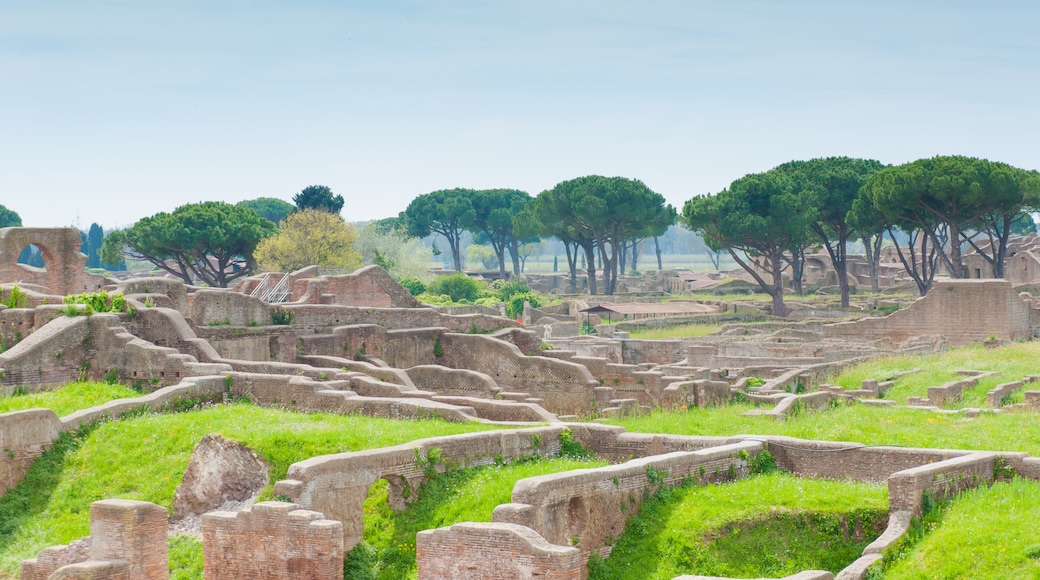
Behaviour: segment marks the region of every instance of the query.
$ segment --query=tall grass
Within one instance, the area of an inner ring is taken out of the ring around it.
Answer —
[[[1016,478],[1009,482],[999,482],[990,487],[972,489],[937,507],[942,512],[925,518],[924,537],[887,565],[883,577],[887,580],[946,578],[970,578],[974,580],[990,580],[1040,578],[1040,540],[1036,533],[1036,522],[1040,521],[1040,482]]]
[[[606,560],[598,563],[594,557],[590,569],[590,580],[668,580],[683,573],[735,577],[778,577],[809,569],[840,570],[858,557],[866,545],[877,535],[887,516],[887,492],[883,485],[803,479],[784,474],[770,474],[723,485],[664,488],[647,503],[630,523]]]
[[[28,394],[18,394],[4,397],[0,397],[0,413],[10,412],[36,408],[45,408],[53,410],[60,417],[76,411],[93,407],[115,399],[138,397],[140,394],[122,385],[97,382],[74,382],[55,390]]]
[[[270,464],[271,482],[284,478],[289,465],[296,461],[323,454],[391,446],[426,437],[455,434],[497,428],[491,425],[450,423],[441,420],[401,421],[365,417],[298,413],[237,404],[172,415],[151,415],[106,423],[79,435],[60,445],[56,443],[43,460],[36,460],[32,469],[42,469],[41,475],[26,478],[14,491],[9,491],[0,501],[9,503],[0,513],[0,574],[15,574],[20,560],[34,556],[44,547],[65,543],[89,534],[89,504],[95,500],[113,498],[149,501],[170,509],[175,489],[182,477],[195,444],[206,435],[215,432],[252,448]],[[264,494],[270,498],[270,487]]]

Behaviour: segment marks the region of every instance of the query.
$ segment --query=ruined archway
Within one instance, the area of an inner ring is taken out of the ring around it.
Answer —
[[[34,228],[13,227],[0,229],[0,283],[29,283],[47,287],[51,293],[61,295],[84,292],[86,288],[85,266],[87,258],[79,251],[82,241],[80,231],[75,228]],[[18,264],[18,258],[23,249],[31,244],[38,248],[46,265],[46,270],[29,268]]]

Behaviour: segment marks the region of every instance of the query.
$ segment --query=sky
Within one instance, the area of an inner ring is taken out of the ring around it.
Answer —
[[[719,192],[735,179],[795,159],[845,155],[897,164],[945,153],[982,157],[1039,170],[1040,4],[1032,1],[644,0],[638,2],[566,0],[194,1],[0,0],[0,204],[19,213],[25,226],[129,227],[137,219],[187,203],[292,196],[310,184],[326,184],[347,200],[342,215],[351,222],[395,216],[417,195],[445,188],[518,188],[535,195],[567,179],[592,174],[638,178],[678,207],[693,196]]]

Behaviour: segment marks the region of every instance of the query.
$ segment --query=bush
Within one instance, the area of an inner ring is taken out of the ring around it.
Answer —
[[[531,293],[530,288],[524,280],[516,280],[503,284],[497,291],[498,296],[501,301],[508,303],[513,296],[517,294]]]
[[[516,319],[522,315],[525,301],[529,302],[532,307],[540,307],[541,303],[539,295],[529,291],[528,292],[518,293],[512,295],[506,304],[506,313],[508,317]]]
[[[454,275],[440,276],[431,283],[427,289],[429,293],[434,294],[447,295],[455,302],[462,300],[474,301],[480,296],[481,286],[480,282],[463,274],[452,274]]]
[[[21,308],[25,308],[27,305],[27,297],[16,284],[11,289],[9,294],[2,301],[5,306],[10,309]],[[0,292],[0,296],[4,296],[2,292]]]
[[[65,306],[64,311],[67,316],[73,316],[77,314],[84,314],[89,315],[94,313],[109,312],[126,312],[126,302],[123,293],[119,292],[111,294],[102,290],[92,293],[87,293],[68,295],[62,299]],[[81,312],[75,305],[85,305]]]
[[[400,285],[409,291],[412,296],[417,296],[425,292],[426,292],[426,285],[420,280],[417,278],[411,277],[400,280]]]

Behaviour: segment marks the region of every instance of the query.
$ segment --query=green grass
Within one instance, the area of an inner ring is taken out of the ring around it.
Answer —
[[[496,505],[510,502],[514,483],[525,478],[575,469],[603,466],[606,462],[558,458],[552,458],[474,468],[440,474],[422,487],[419,497],[403,512],[393,512],[388,505],[386,480],[382,480],[374,486],[365,503],[364,524],[364,542],[355,548],[348,560],[346,580],[371,579],[395,580],[416,577],[415,538],[418,531],[448,526],[460,522],[489,522]]]
[[[139,397],[140,394],[125,386],[98,382],[75,382],[56,390],[27,394],[0,397],[0,413],[39,408],[51,409],[60,417],[116,399]]]
[[[939,506],[917,526],[918,540],[893,558],[886,553],[886,568],[883,577],[887,580],[946,578],[969,578],[975,580],[1040,578],[1040,539],[1036,534],[1036,522],[1040,520],[1040,482],[1016,478],[1010,482],[997,482],[993,486],[970,490]]]
[[[840,570],[857,558],[865,547],[880,531],[887,516],[887,489],[883,485],[804,479],[782,474],[770,474],[723,485],[691,486],[663,489],[644,505],[637,517],[632,519],[607,560],[590,565],[590,580],[668,580],[683,573],[733,577],[779,577],[810,569]]]
[[[812,412],[802,412],[782,421],[762,416],[744,416],[740,413],[756,407],[746,404],[736,404],[725,407],[705,409],[692,408],[687,411],[656,411],[647,415],[613,419],[608,422],[635,432],[726,436],[742,434],[780,435],[809,439],[856,442],[875,445],[1005,451],[1023,451],[1040,457],[1040,423],[1034,413],[1019,413],[983,414],[969,419],[959,415],[947,415],[907,408],[873,407],[857,404],[842,405]]]
[[[704,324],[688,324],[658,328],[634,330],[630,332],[631,339],[655,339],[653,340],[683,338],[705,336],[716,332],[722,328],[722,325]]]
[[[37,460],[24,481],[0,500],[0,575],[16,573],[20,560],[36,555],[43,547],[65,543],[89,534],[89,503],[100,499],[117,498],[150,501],[169,509],[195,444],[207,434],[218,433],[252,448],[271,464],[271,482],[284,478],[289,465],[297,461],[324,454],[389,446],[428,437],[492,429],[491,425],[450,423],[441,420],[401,421],[366,417],[297,413],[239,404],[228,406],[223,405],[175,415],[150,415],[106,423],[75,438],[65,434],[42,459]],[[270,498],[270,486],[264,494]]]
[[[961,399],[947,404],[949,408],[986,407],[986,393],[998,384],[1020,380],[1025,376],[1040,373],[1040,342],[1013,343],[994,349],[986,349],[981,344],[956,348],[942,353],[930,355],[906,355],[880,358],[868,361],[850,368],[828,382],[851,389],[858,389],[863,379],[885,380],[895,372],[918,368],[922,371],[898,378],[893,386],[884,394],[884,398],[891,399],[903,404],[908,396],[927,396],[927,388],[958,379],[956,372],[960,370],[998,371],[996,375],[982,379],[975,387],[964,391]],[[1022,402],[1022,391],[1011,396],[1011,402]]]

